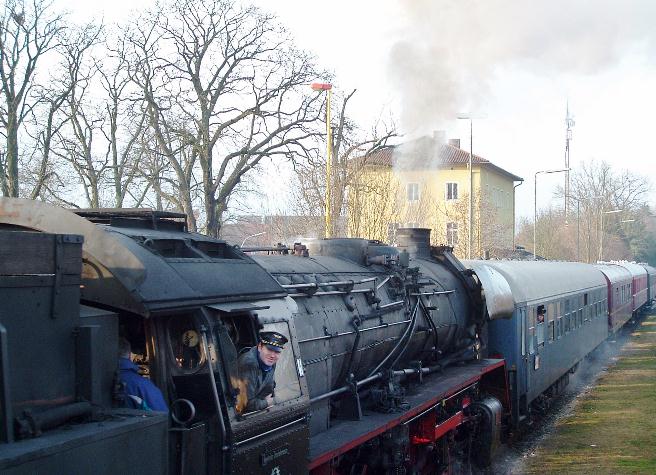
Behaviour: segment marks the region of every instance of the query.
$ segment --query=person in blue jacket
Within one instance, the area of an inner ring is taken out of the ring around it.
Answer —
[[[119,376],[120,382],[123,387],[126,407],[151,411],[168,412],[168,407],[160,390],[150,380],[143,377],[138,373],[138,366],[131,361],[131,346],[128,340],[124,338],[119,338]]]

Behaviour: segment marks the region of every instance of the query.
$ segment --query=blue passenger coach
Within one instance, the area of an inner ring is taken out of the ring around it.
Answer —
[[[505,358],[510,380],[513,414],[513,421],[516,425],[529,414],[531,409],[542,409],[549,398],[558,394],[568,381],[569,374],[574,372],[579,362],[608,336],[607,305],[607,283],[601,271],[587,264],[563,262],[527,261],[467,261],[466,264],[478,273],[483,266],[493,270],[505,280],[514,300],[514,313],[511,319],[491,321],[489,326],[488,355]],[[486,289],[487,298],[495,299],[494,293],[505,286],[497,286],[496,289]]]

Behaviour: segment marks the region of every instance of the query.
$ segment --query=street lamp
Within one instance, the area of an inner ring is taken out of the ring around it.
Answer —
[[[543,170],[535,172],[534,183],[534,219],[533,242],[533,260],[536,260],[536,240],[537,218],[537,178],[538,174],[551,174],[556,173],[567,172],[571,169],[567,168],[562,169],[552,170]]]
[[[243,247],[246,241],[251,238],[256,237],[267,233],[264,231],[262,232],[256,233],[245,237],[242,242],[240,247]]]
[[[469,114],[462,114],[457,116],[457,119],[462,120],[469,120],[470,128],[470,151],[468,163],[469,171],[469,193],[468,216],[469,223],[468,228],[468,259],[471,259],[472,241],[473,211],[473,169],[472,165],[473,155],[473,116]]]
[[[623,212],[625,210],[621,209],[603,211],[602,207],[600,215],[600,225],[599,248],[599,260],[603,262],[603,216],[606,214],[614,214]]]
[[[332,200],[331,192],[332,184],[332,164],[333,156],[331,121],[331,98],[332,84],[326,83],[312,83],[311,88],[315,91],[327,91],[326,118],[327,149],[326,166],[326,175],[325,208],[325,237],[329,238],[333,237]]]

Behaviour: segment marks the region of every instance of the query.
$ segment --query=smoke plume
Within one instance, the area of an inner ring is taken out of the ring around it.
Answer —
[[[503,0],[403,0],[402,5],[407,21],[402,28],[402,39],[392,48],[389,65],[390,77],[401,96],[403,129],[413,134],[429,132],[442,127],[445,121],[453,120],[459,112],[474,111],[483,107],[492,80],[500,80],[510,71],[519,71],[539,76],[588,75],[599,73],[617,64],[626,56],[637,53],[651,59],[655,51],[656,29],[652,25],[656,10],[656,3],[648,0],[545,0],[537,1]]]

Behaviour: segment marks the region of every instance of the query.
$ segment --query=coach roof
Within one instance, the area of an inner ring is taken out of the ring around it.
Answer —
[[[472,261],[478,264],[487,265],[495,269],[505,277],[512,290],[515,303],[529,302],[543,300],[597,288],[601,286],[606,286],[606,280],[600,270],[588,264],[568,262],[542,261],[490,261]]]

